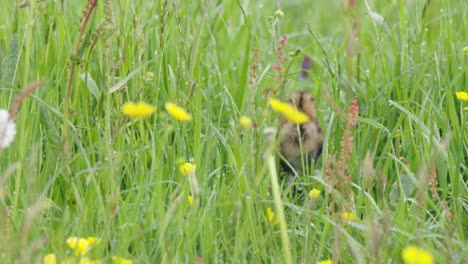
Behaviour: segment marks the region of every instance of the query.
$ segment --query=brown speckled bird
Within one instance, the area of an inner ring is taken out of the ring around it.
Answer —
[[[309,116],[310,120],[304,124],[298,125],[283,118],[280,130],[280,138],[281,142],[280,151],[281,155],[287,160],[287,163],[281,160],[281,166],[286,171],[300,171],[302,167],[302,157],[304,157],[306,163],[310,163],[311,159],[317,160],[322,151],[323,142],[324,138],[321,127],[319,125],[316,118],[315,99],[310,93],[303,91],[298,91],[293,93],[289,101],[291,105],[295,106],[297,110],[301,111]]]

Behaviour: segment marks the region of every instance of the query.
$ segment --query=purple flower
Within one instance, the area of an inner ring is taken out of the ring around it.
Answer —
[[[308,69],[310,69],[312,64],[312,60],[308,56],[304,56],[302,64],[300,76],[300,80],[305,80],[307,78],[308,74]]]

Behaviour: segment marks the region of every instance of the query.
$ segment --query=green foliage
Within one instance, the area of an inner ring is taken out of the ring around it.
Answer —
[[[268,150],[263,129],[278,126],[278,116],[266,103],[271,96],[283,100],[295,90],[309,90],[316,98],[318,118],[324,131],[326,144],[321,159],[298,177],[295,184],[304,190],[320,189],[322,194],[316,200],[292,195],[286,182],[279,182],[292,263],[314,263],[319,260],[332,259],[341,263],[400,263],[402,248],[415,244],[431,253],[437,263],[468,263],[468,207],[468,143],[466,102],[457,99],[454,93],[468,89],[468,55],[462,52],[468,38],[468,4],[458,0],[436,1],[365,1],[348,10],[337,1],[280,1],[285,17],[275,18],[276,1],[100,1],[80,34],[85,1],[31,1],[29,6],[19,7],[16,1],[0,0],[0,54],[3,58],[1,66],[0,109],[9,109],[20,88],[41,78],[47,82],[22,103],[16,119],[17,135],[11,147],[0,151],[0,263],[39,263],[46,254],[55,253],[60,261],[75,256],[66,243],[67,237],[99,237],[102,241],[90,250],[89,257],[108,263],[114,255],[131,259],[136,263],[285,263],[284,230],[267,219],[267,207],[277,212],[271,188],[270,170],[264,155]],[[353,98],[359,101],[359,117],[351,132],[353,140],[347,171],[352,178],[349,196],[335,197],[325,163],[341,151],[347,110]],[[146,119],[129,119],[120,110],[127,101],[143,101],[158,107],[157,113]],[[193,114],[192,122],[180,122],[169,116],[163,107],[170,100]],[[185,162],[196,163],[197,195],[190,178],[181,174],[178,167]],[[278,49],[283,34],[288,37],[284,51],[284,72],[278,74],[273,65],[278,63]],[[312,58],[313,63],[306,80],[299,80],[303,55]],[[242,116],[249,116],[255,125],[243,129],[237,121]],[[351,223],[342,219],[342,214],[349,211],[357,217]],[[370,11],[381,14],[383,22],[371,19]],[[258,61],[254,63],[254,49],[258,49]],[[189,194],[195,198],[192,206],[188,201]],[[67,101],[67,86],[72,93]],[[70,75],[71,64],[77,66]],[[343,197],[349,204],[340,204]]]
[[[16,71],[16,69],[20,53],[20,45],[18,36],[15,33],[12,38],[8,49],[6,55],[1,64],[1,74],[0,76],[2,81],[1,84],[7,87],[11,87],[13,83]]]

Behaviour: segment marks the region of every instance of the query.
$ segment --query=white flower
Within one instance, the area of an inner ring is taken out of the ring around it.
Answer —
[[[9,146],[13,140],[16,134],[16,126],[13,120],[10,120],[10,115],[8,111],[3,109],[0,109],[0,149],[3,149]]]
[[[370,13],[369,13],[371,17],[377,25],[382,26],[384,22],[384,18],[379,14],[375,12],[370,11]]]

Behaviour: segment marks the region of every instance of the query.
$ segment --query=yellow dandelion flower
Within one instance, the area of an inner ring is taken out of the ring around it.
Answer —
[[[152,105],[148,104],[144,102],[139,102],[135,103],[131,102],[126,102],[122,107],[122,112],[126,115],[133,118],[140,118],[149,116],[155,112],[156,111],[156,107]]]
[[[464,101],[468,101],[468,93],[466,92],[456,92],[456,95],[457,99]]]
[[[180,107],[170,102],[168,102],[165,104],[165,108],[170,115],[176,119],[180,121],[188,121],[192,120],[192,115],[191,115],[183,109]]]
[[[46,264],[56,264],[57,262],[56,255],[52,253],[49,254],[45,256],[44,255],[43,262],[41,263]]]
[[[434,263],[434,259],[431,253],[421,248],[414,246],[407,246],[401,251],[402,258],[405,264],[432,264]]]
[[[119,264],[133,264],[132,260],[127,259],[117,256],[112,256],[112,259],[114,263]]]
[[[285,103],[273,98],[272,98],[270,99],[269,100],[269,104],[274,110],[278,112],[283,113],[286,108],[291,107],[289,104]]]
[[[312,189],[309,193],[309,195],[310,199],[314,200],[318,198],[320,195],[321,191],[317,189],[313,188],[315,189]]]
[[[252,125],[252,121],[251,118],[244,116],[242,116],[239,120],[240,125],[244,128],[247,128],[251,126]]]
[[[344,221],[348,221],[348,222],[352,221],[356,219],[356,215],[354,213],[350,212],[343,212],[341,215],[341,216]]]
[[[187,197],[188,202],[190,206],[193,204],[193,196],[189,195]]]
[[[332,264],[332,260],[323,260],[321,261],[317,261],[316,264]]]
[[[81,255],[83,256],[87,254],[92,247],[100,243],[100,239],[95,237],[82,238],[76,237],[69,237],[66,241],[69,247],[74,250],[76,255]]]
[[[306,114],[291,107],[291,108],[284,112],[284,116],[291,122],[295,123],[296,124],[303,124],[309,121],[309,116],[306,115]]]
[[[468,46],[466,47],[464,47],[463,50],[464,54],[468,54]]]
[[[188,162],[187,162],[183,164],[178,168],[183,175],[188,176],[193,173],[195,173],[196,169],[196,165]]]
[[[268,221],[273,224],[275,224],[273,225],[279,224],[279,220],[276,216],[272,209],[269,206],[267,209],[267,213]]]
[[[95,237],[88,237],[87,240],[89,244],[93,246],[94,245],[95,245],[99,244],[101,240],[99,238]]]
[[[284,17],[285,14],[284,13],[282,10],[276,10],[274,14],[275,16],[275,17],[279,18]]]
[[[275,99],[270,99],[269,102],[270,106],[276,111],[283,114],[289,121],[297,124],[301,124],[305,123],[309,121],[309,117],[304,113],[295,109],[292,105],[280,101]]]

